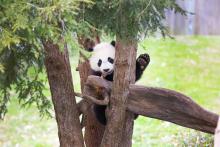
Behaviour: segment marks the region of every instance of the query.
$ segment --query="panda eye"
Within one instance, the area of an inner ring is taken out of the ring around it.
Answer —
[[[102,62],[101,58],[100,60],[99,58],[98,64],[99,68],[101,66]]]
[[[114,59],[113,59],[110,57],[108,57],[108,62],[112,63],[113,64],[114,63]]]

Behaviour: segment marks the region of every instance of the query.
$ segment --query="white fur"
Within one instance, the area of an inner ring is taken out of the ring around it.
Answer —
[[[90,65],[93,70],[103,72],[101,73],[105,73],[104,69],[110,69],[110,71],[108,73],[112,72],[114,67],[114,64],[109,63],[108,61],[108,57],[111,57],[113,60],[115,57],[115,47],[110,44],[111,43],[107,43],[103,42],[105,43],[100,43],[95,46],[94,49],[93,53],[89,61],[90,61]],[[102,61],[102,63],[100,67],[98,66],[98,62],[100,58]]]

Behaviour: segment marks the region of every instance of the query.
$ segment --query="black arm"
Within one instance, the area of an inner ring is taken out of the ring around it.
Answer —
[[[138,81],[141,77],[144,71],[148,65],[150,61],[150,56],[147,54],[142,54],[137,58],[136,63],[136,81]]]

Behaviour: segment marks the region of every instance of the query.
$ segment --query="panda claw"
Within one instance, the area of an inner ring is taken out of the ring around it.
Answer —
[[[137,61],[139,64],[142,71],[147,67],[150,61],[150,56],[149,55],[145,53],[146,54],[142,54],[138,57]]]
[[[146,54],[141,54],[140,57],[143,58],[148,64],[150,61],[150,56],[149,55],[145,53]]]

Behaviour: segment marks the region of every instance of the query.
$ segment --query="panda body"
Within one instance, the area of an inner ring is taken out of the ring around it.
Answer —
[[[113,81],[114,69],[115,49],[115,43],[113,40],[111,43],[107,43],[105,42],[97,44],[93,49],[89,49],[93,51],[92,55],[89,60],[90,65],[91,69],[91,73],[92,75],[101,76],[105,79],[109,81]],[[139,80],[143,73],[143,72],[149,63],[150,62],[150,58],[148,54],[142,54],[137,58],[136,63],[136,81]],[[106,123],[106,119],[105,114],[106,106],[96,105],[94,105],[94,111],[97,119],[101,124],[105,125]]]

